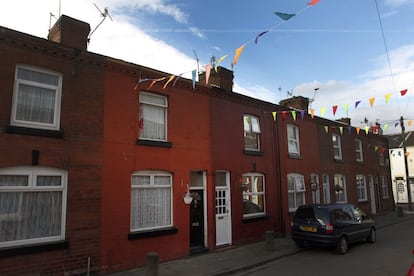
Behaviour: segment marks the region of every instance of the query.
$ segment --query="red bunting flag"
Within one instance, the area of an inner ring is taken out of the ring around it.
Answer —
[[[320,2],[320,0],[310,0],[312,1],[308,2],[308,5],[314,5]]]
[[[280,112],[282,113],[282,116],[285,121],[286,118],[286,113],[288,112],[285,111]]]
[[[337,105],[336,105],[332,107],[333,111],[333,112],[334,117],[337,111],[338,107]]]
[[[408,90],[409,89],[405,89],[400,91],[401,96],[405,96],[407,94]]]

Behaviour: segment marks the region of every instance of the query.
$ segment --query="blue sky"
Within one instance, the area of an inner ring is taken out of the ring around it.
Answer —
[[[46,38],[49,22],[54,23],[60,13],[88,22],[93,30],[102,19],[94,4],[102,10],[107,6],[113,21],[108,18],[92,35],[88,50],[98,53],[147,66],[173,74],[180,74],[197,68],[194,52],[199,59],[200,68],[209,63],[211,56],[218,57],[228,55],[221,65],[229,69],[236,49],[247,43],[234,69],[235,91],[256,98],[275,103],[288,96],[288,92],[295,96],[314,97],[314,88],[319,88],[312,105],[317,116],[335,119],[346,116],[351,117],[353,126],[360,126],[365,117],[372,123],[376,121],[389,125],[388,133],[401,131],[393,126],[402,115],[408,120],[414,120],[414,54],[414,0],[322,0],[314,6],[306,5],[310,0],[282,0],[274,1],[264,0],[246,1],[132,0],[45,0],[41,1],[13,0],[0,10],[0,25],[37,36]],[[273,13],[279,12],[297,15],[285,22]],[[260,37],[256,46],[254,39],[259,33],[270,29],[270,32]],[[408,88],[407,96],[401,97],[399,92]],[[385,94],[393,94],[387,104],[384,99]],[[338,105],[338,110],[334,117],[332,110],[333,105]],[[369,103],[369,98],[376,98],[373,108]],[[361,104],[355,109],[353,104],[359,100]],[[349,104],[348,114],[342,107]],[[382,29],[377,11],[377,5],[380,14]],[[414,130],[414,126],[407,126],[407,130]],[[326,113],[322,115],[321,108],[326,108]]]

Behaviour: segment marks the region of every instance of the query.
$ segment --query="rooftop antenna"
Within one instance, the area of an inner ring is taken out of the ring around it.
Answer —
[[[199,59],[195,50],[193,48],[193,52],[196,59],[197,65],[197,72],[199,72]]]
[[[317,93],[319,89],[320,88],[314,88],[314,92],[313,96],[310,100],[309,109],[311,109],[312,104],[314,101]]]
[[[49,27],[49,31],[51,28],[51,24],[52,18],[55,18],[57,20],[56,16],[51,12],[50,12]]]
[[[88,37],[88,41],[89,41],[92,35],[105,20],[108,17],[113,21],[112,17],[110,16],[109,11],[107,7],[105,7],[103,12],[100,10],[98,6],[94,3],[94,5],[96,8],[100,13],[103,18],[100,22],[95,28],[89,35]]]

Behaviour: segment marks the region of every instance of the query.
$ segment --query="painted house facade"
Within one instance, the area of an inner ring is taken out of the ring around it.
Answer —
[[[408,194],[407,179],[407,171],[408,173],[408,182],[410,183],[411,199],[411,203],[414,198],[414,164],[413,160],[414,150],[414,132],[407,132],[404,137],[405,140],[403,144],[403,139],[401,134],[389,135],[388,138],[390,147],[389,151],[390,159],[390,164],[392,184],[392,189],[394,197],[395,204],[405,204],[409,202]],[[406,154],[404,151],[404,144],[406,148]]]
[[[70,275],[90,272],[103,273],[125,270],[145,265],[147,252],[158,252],[161,262],[200,253],[262,240],[265,231],[272,230],[278,236],[289,234],[291,217],[299,204],[314,202],[350,202],[358,204],[370,214],[391,208],[392,199],[387,198],[383,178],[387,179],[387,162],[379,163],[378,149],[387,145],[382,136],[340,133],[343,124],[311,116],[307,112],[307,99],[301,98],[302,107],[272,104],[233,92],[233,72],[221,67],[212,73],[207,86],[203,73],[194,87],[192,80],[180,78],[166,85],[170,75],[156,70],[88,52],[87,39],[90,29],[88,24],[63,15],[50,31],[48,41],[0,27],[0,57],[3,61],[0,67],[0,199],[0,274],[17,275],[38,273],[43,274]],[[369,187],[372,174],[373,194]],[[298,111],[296,120],[290,115]],[[335,185],[343,186],[335,193]]]

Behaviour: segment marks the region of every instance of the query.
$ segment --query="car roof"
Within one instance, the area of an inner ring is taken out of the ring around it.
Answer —
[[[333,209],[345,206],[353,206],[352,204],[346,203],[327,204],[312,203],[314,204],[306,204],[299,207],[299,208],[310,207],[314,208],[315,207],[329,209]]]

